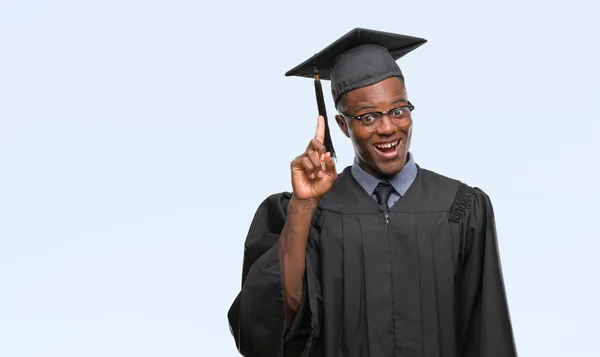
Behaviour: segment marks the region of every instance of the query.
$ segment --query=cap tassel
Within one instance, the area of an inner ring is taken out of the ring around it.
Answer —
[[[314,81],[316,97],[319,115],[324,116],[325,128],[325,132],[324,145],[327,152],[330,152],[332,158],[336,159],[336,156],[331,137],[329,128],[327,115],[323,92],[321,82],[320,82],[318,69],[315,68],[314,75],[315,80]]]

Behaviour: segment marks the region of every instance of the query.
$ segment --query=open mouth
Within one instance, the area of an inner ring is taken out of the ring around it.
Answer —
[[[375,151],[385,158],[394,158],[397,154],[401,144],[402,140],[398,138],[398,140],[391,142],[374,144]]]

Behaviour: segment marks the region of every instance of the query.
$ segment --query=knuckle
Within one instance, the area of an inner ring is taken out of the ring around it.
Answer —
[[[292,167],[296,167],[302,164],[304,156],[305,155],[299,155],[301,156],[297,156],[292,162],[291,160],[290,166]]]

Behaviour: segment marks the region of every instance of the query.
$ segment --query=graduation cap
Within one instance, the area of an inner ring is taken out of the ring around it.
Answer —
[[[352,90],[371,85],[391,77],[397,77],[404,78],[396,60],[427,42],[425,39],[404,35],[361,28],[355,28],[313,56],[294,68],[286,72],[285,76],[296,76],[314,79],[318,111],[325,119],[326,129],[324,145],[335,159],[335,154],[329,130],[323,92],[320,80],[330,80],[333,98],[336,106],[343,95]]]

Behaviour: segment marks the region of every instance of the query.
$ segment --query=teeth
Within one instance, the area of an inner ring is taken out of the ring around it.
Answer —
[[[375,147],[382,149],[395,147],[399,142],[400,141],[396,141],[392,143],[390,143],[375,145]]]

